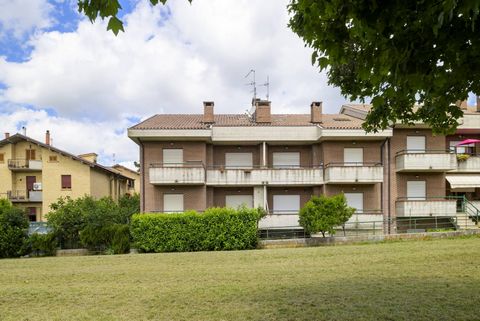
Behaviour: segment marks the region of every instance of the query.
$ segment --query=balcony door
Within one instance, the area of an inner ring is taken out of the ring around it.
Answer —
[[[227,168],[240,169],[244,168],[249,169],[253,167],[253,158],[252,153],[226,153],[225,156],[225,165]]]
[[[164,166],[169,167],[178,167],[183,166],[183,149],[163,149],[163,162]]]
[[[298,214],[300,209],[300,195],[273,195],[273,213],[276,214]]]
[[[345,165],[354,166],[363,166],[363,148],[344,148],[344,161]]]
[[[248,208],[253,208],[253,195],[226,195],[225,203],[226,207],[230,207],[236,209],[242,206],[244,206]]]
[[[33,187],[36,182],[36,176],[26,176],[26,189],[27,195],[25,196],[29,197],[30,190],[31,191],[33,191]]]
[[[426,145],[426,137],[424,136],[407,136],[407,152],[410,153],[425,153]]]
[[[345,196],[347,201],[347,205],[356,209],[356,212],[354,213],[362,213],[364,208],[363,201],[363,193],[346,193],[344,194]]]
[[[410,200],[426,200],[426,182],[424,181],[407,181],[407,199]]]
[[[300,153],[298,152],[274,152],[273,155],[273,168],[299,168],[300,166]]]

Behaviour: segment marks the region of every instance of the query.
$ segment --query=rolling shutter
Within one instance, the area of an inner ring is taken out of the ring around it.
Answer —
[[[230,207],[236,209],[241,206],[245,206],[249,208],[253,208],[253,195],[226,195],[226,207]]]
[[[179,212],[183,212],[184,210],[184,195],[182,194],[164,194],[164,212],[166,213]]]
[[[345,195],[347,201],[347,205],[356,209],[356,213],[362,213],[364,208],[363,207],[363,193],[347,193],[343,194]]]
[[[407,181],[407,196],[408,200],[425,200],[426,198],[426,182],[424,181]]]
[[[164,165],[177,166],[181,166],[183,163],[183,149],[163,149],[163,163]]]
[[[362,166],[363,164],[363,148],[344,148],[344,161],[347,165]]]
[[[252,168],[253,166],[253,158],[252,153],[226,153],[225,156],[225,163],[226,167],[231,168]]]
[[[273,167],[276,168],[296,168],[300,167],[300,153],[298,152],[277,152],[273,153]]]
[[[407,152],[410,153],[424,153],[426,145],[425,136],[407,136]]]
[[[273,195],[273,213],[276,214],[298,214],[300,209],[300,195]]]

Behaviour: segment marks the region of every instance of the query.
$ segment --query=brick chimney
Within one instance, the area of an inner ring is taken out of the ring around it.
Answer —
[[[460,109],[465,110],[467,110],[467,100],[462,100],[464,101],[457,101],[456,104],[459,108],[460,106]]]
[[[9,132],[5,132],[5,139],[8,139],[10,137],[10,133]]]
[[[50,145],[50,132],[51,131],[47,130],[45,136],[45,143],[46,145]]]
[[[269,101],[263,100],[259,100],[255,102],[256,106],[255,107],[255,121],[258,123],[270,123],[271,121],[271,102]]]
[[[314,123],[321,123],[322,121],[322,102],[315,102],[315,101],[311,103],[311,122]]]
[[[476,111],[479,112],[480,112],[480,96],[477,96],[476,99]]]
[[[214,123],[214,102],[212,101],[207,101],[203,102],[204,107],[203,122],[206,123]]]

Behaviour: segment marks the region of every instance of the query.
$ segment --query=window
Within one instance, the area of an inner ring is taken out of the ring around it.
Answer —
[[[273,214],[298,214],[300,209],[300,195],[273,195]]]
[[[26,152],[26,160],[35,160],[36,158],[36,154],[34,149],[27,149]]]
[[[28,207],[27,209],[28,217],[30,222],[36,222],[37,220],[37,209],[34,207]]]
[[[236,209],[242,206],[246,206],[248,208],[253,208],[253,196],[251,195],[226,195],[226,198],[225,203],[226,207],[230,207]]]
[[[6,160],[5,159],[4,153],[0,153],[0,163],[2,163]]]
[[[300,166],[300,153],[298,152],[274,152],[273,155],[273,167],[276,168],[299,168]]]
[[[426,198],[426,181],[407,181],[407,196],[408,200],[425,200]]]
[[[344,162],[346,165],[361,166],[363,165],[363,148],[344,148]]]
[[[58,162],[58,160],[57,155],[50,155],[49,157],[49,161],[52,162]]]
[[[252,153],[226,153],[225,156],[225,164],[227,168],[252,168],[253,166],[253,158]]]
[[[450,151],[459,154],[474,154],[474,150],[475,144],[469,144],[460,146],[456,146],[457,144],[461,142],[462,141],[450,141],[449,143]]]
[[[184,210],[184,195],[182,194],[164,194],[164,212],[167,213],[183,212]]]
[[[163,149],[163,163],[164,165],[173,166],[182,166],[184,161],[183,160],[183,149]]]
[[[356,213],[362,213],[363,211],[363,193],[344,193],[347,203],[348,206],[356,209]]]
[[[412,153],[425,153],[426,145],[426,140],[425,136],[407,136],[407,152]]]
[[[133,189],[135,186],[134,182],[135,183],[136,182],[132,179],[130,179],[127,181],[127,185],[129,189]]]
[[[61,175],[61,188],[64,189],[70,189],[72,188],[71,175]]]

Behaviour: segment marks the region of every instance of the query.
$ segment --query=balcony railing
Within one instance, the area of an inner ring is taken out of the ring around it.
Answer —
[[[480,172],[480,155],[478,154],[456,154],[456,158],[457,168],[456,166],[455,172]]]
[[[8,167],[10,170],[19,171],[41,171],[42,169],[42,161],[40,160],[15,159],[9,159],[8,162]]]
[[[456,216],[458,209],[460,211],[458,201],[459,200],[445,197],[441,197],[437,198],[425,198],[421,199],[409,198],[398,198],[396,202],[396,217],[421,217],[440,216],[451,217]]]
[[[330,163],[325,166],[325,183],[344,184],[370,184],[383,182],[383,165],[380,163],[368,162],[354,163],[350,162],[342,163]]]
[[[323,185],[323,169],[320,164],[319,166],[299,167],[282,167],[268,168],[257,166],[250,168],[242,168],[218,166],[212,166],[207,169],[207,184],[224,186],[233,185],[260,185],[264,184],[273,185]]]
[[[437,172],[448,171],[456,169],[456,155],[448,150],[404,150],[396,153],[396,171],[410,172],[421,171]]]
[[[158,185],[200,185],[205,183],[205,169],[202,162],[186,162],[184,163],[155,163],[150,165],[149,172],[149,180],[151,184]]]
[[[13,190],[11,191],[7,191],[7,197],[10,201],[15,202],[42,202],[42,199],[43,195],[42,191],[35,191],[17,190]]]

